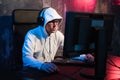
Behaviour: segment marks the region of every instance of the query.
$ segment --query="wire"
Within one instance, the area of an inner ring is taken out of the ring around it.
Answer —
[[[120,67],[115,64],[112,60],[113,59],[107,58],[110,60],[106,62],[108,62],[108,64],[109,64],[116,67],[120,69]]]

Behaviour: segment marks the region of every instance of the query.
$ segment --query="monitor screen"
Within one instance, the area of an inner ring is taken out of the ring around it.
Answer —
[[[113,19],[113,15],[108,14],[88,13],[72,12],[66,12],[66,16],[65,33],[65,37],[64,44],[63,55],[66,57],[70,57],[68,58],[78,56],[81,54],[93,53],[95,52],[95,48],[96,48],[100,47],[98,48],[104,47],[105,49],[109,49],[110,51],[111,47],[112,33],[113,28],[112,30],[114,24],[112,23],[114,22]],[[100,43],[105,43],[101,45],[99,45],[97,44]],[[98,37],[98,36],[102,36],[103,37]]]

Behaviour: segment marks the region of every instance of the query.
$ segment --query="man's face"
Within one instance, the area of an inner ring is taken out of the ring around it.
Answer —
[[[56,20],[58,19],[54,20],[53,20],[47,23],[45,28],[46,28],[47,33],[50,35],[52,33],[56,32],[58,29],[60,22],[60,20]]]

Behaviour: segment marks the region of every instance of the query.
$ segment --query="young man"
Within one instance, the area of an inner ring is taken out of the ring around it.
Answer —
[[[63,48],[64,40],[64,35],[59,31],[58,30],[60,24],[62,20],[62,17],[58,14],[56,10],[50,7],[49,8],[45,8],[42,10],[41,11],[39,15],[38,20],[39,25],[35,28],[27,32],[27,34],[26,34],[22,50],[23,63],[23,67],[24,69],[28,68],[32,68],[42,71],[40,70],[47,72],[47,73],[51,73],[57,71],[58,69],[56,65],[52,63],[51,64],[52,59],[53,61],[56,54],[57,50],[61,45]]]
[[[64,38],[63,34],[59,31],[58,30],[60,24],[62,20],[62,18],[56,11],[56,10],[50,7],[48,8],[46,8],[42,9],[39,15],[38,19],[38,23],[39,23],[38,27],[35,28],[31,30],[27,33],[25,38],[24,43],[22,50],[23,56],[23,65],[26,69],[26,67],[36,68],[36,69],[45,71],[49,73],[53,72],[58,70],[57,66],[54,64],[50,62],[53,60],[58,48],[61,46],[63,46],[64,42]]]

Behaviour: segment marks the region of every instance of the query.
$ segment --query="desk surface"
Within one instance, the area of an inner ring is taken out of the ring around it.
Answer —
[[[60,71],[58,73],[54,74],[48,74],[47,72],[47,74],[43,72],[44,73],[40,73],[38,77],[34,77],[37,75],[35,74],[31,74],[33,75],[29,74],[31,73],[30,71],[27,76],[21,75],[17,76],[17,78],[18,79],[13,79],[15,78],[16,78],[15,75],[12,75],[7,73],[10,78],[12,78],[12,80],[95,80],[93,78],[95,69],[94,68],[94,67],[79,66],[77,65],[78,66],[72,65],[57,65]],[[8,79],[7,75],[6,74],[4,75],[7,76],[2,78],[7,78]],[[22,79],[25,78],[27,79]],[[35,72],[31,71],[33,72],[33,73]],[[22,77],[23,76],[25,77]]]
[[[47,76],[44,76],[43,79],[41,77],[40,80],[42,79],[43,80],[93,80],[94,72],[94,68],[92,67],[85,67],[81,66],[83,67],[79,66],[65,65],[57,65],[60,70],[59,72],[55,74],[51,74]]]
[[[29,72],[23,71],[19,71],[21,72],[16,74],[18,74],[17,78],[19,79],[14,79],[15,80],[94,80],[94,78],[93,77],[95,72],[93,71],[95,71],[94,67],[81,65],[72,65],[68,64],[70,65],[64,64],[60,65],[62,64],[56,64],[59,69],[59,72],[57,73],[49,74],[44,72],[40,72],[37,70],[35,71],[39,72],[39,74],[35,74],[37,73],[33,71],[35,70],[29,69],[31,70],[28,69],[27,71]],[[15,77],[16,78],[14,74],[13,76],[12,74],[13,78]],[[10,74],[7,75],[10,76]]]

